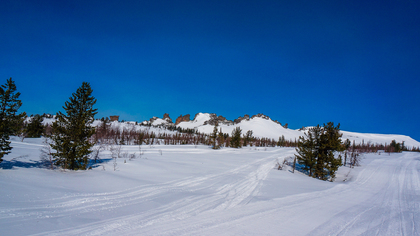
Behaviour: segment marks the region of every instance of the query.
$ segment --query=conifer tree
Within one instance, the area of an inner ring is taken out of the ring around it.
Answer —
[[[241,135],[242,129],[241,131],[240,127],[236,127],[232,132],[232,137],[230,143],[231,141],[231,147],[236,148],[240,148],[241,146]]]
[[[36,115],[32,117],[31,121],[28,125],[27,123],[26,132],[26,137],[31,138],[40,138],[44,131],[44,127],[42,123],[43,119],[44,118],[37,114]]]
[[[11,152],[12,148],[10,145],[10,135],[13,135],[17,130],[16,128],[18,123],[20,122],[25,115],[25,113],[17,114],[19,108],[21,107],[22,103],[19,99],[20,93],[16,91],[16,86],[12,78],[7,80],[5,85],[0,85],[0,164],[3,157]]]
[[[52,141],[51,145],[52,149],[56,150],[56,153],[52,153],[55,164],[65,169],[77,170],[80,169],[86,169],[88,164],[88,157],[91,152],[91,148],[94,143],[90,141],[90,137],[94,134],[95,128],[91,126],[94,120],[94,115],[97,114],[97,109],[93,109],[93,105],[96,103],[96,99],[92,95],[93,90],[91,88],[89,83],[83,82],[81,87],[78,88],[76,92],[72,94],[69,101],[65,103],[64,109],[67,113],[57,112],[56,119],[52,126],[53,132],[51,136]]]
[[[252,142],[254,138],[253,136],[253,132],[252,130],[248,130],[246,134],[244,136],[243,142],[243,146],[247,146],[249,143],[252,147]]]
[[[224,145],[225,141],[225,137],[223,131],[222,133],[222,128],[220,128],[220,130],[218,134],[218,138],[217,139],[219,144],[219,148]]]
[[[325,123],[320,137],[318,152],[318,159],[317,163],[315,167],[315,177],[325,180],[329,174],[332,180],[335,178],[335,173],[338,168],[342,165],[342,159],[340,154],[338,158],[335,158],[335,154],[337,151],[340,152],[344,150],[342,143],[340,129],[340,123],[335,127],[333,122],[329,122],[326,126]]]
[[[335,128],[334,123],[330,122],[322,127],[318,126],[311,128],[306,132],[304,137],[300,137],[298,142],[296,158],[299,163],[304,166],[303,169],[308,171],[310,176],[324,180],[325,180],[329,177],[333,180],[338,167],[342,165],[341,154],[336,159],[335,154],[336,153],[344,150],[341,139],[342,134],[339,131],[340,123]]]
[[[351,145],[351,141],[348,139],[346,139],[346,141],[344,143],[345,157],[344,162],[344,166],[346,166],[347,161],[348,149],[349,149]]]
[[[310,177],[311,175],[312,177],[315,166],[317,159],[318,154],[317,151],[320,136],[322,128],[318,125],[315,127],[313,127],[308,130],[309,131],[304,133],[305,137],[299,137],[298,146],[296,150],[298,154],[295,154],[298,163],[304,166],[303,169],[307,171]]]
[[[212,145],[213,145],[212,149],[219,149],[219,148],[217,144],[218,130],[218,124],[217,121],[214,127],[213,133],[210,136]]]

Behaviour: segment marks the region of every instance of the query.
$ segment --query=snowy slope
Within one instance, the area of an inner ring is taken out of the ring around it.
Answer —
[[[277,139],[283,135],[284,135],[286,139],[293,139],[293,140],[303,134],[299,131],[288,129],[283,128],[280,124],[276,123],[269,118],[265,119],[261,117],[255,117],[248,120],[242,120],[240,123],[232,125],[225,125],[223,124],[219,125],[219,130],[221,127],[222,132],[226,133],[231,134],[236,127],[240,127],[242,130],[242,134],[245,134],[248,130],[252,130],[255,137],[261,137]],[[178,124],[179,127],[184,128],[196,129],[200,132],[209,134],[213,132],[214,126],[207,124],[203,124],[210,119],[210,114],[206,113],[198,113],[195,119],[191,121],[186,122],[182,122]]]
[[[342,131],[343,134],[342,139],[344,140],[348,139],[352,141],[355,140],[356,143],[363,143],[361,142],[367,143],[369,142],[373,144],[377,143],[378,144],[390,144],[392,140],[394,140],[399,143],[402,143],[404,140],[404,145],[408,147],[420,147],[420,142],[417,141],[408,136],[404,135],[386,134],[361,133],[352,132],[346,131]]]
[[[218,129],[222,128],[222,132],[231,134],[236,127],[240,127],[242,130],[242,134],[245,134],[248,130],[252,130],[255,137],[261,137],[270,138],[278,140],[280,136],[284,136],[286,140],[294,140],[299,138],[299,136],[303,136],[305,131],[287,129],[283,127],[269,118],[267,119],[260,117],[255,117],[248,120],[242,120],[240,123],[232,125],[220,125]],[[420,142],[411,138],[411,137],[403,135],[385,134],[373,134],[342,131],[343,135],[342,140],[350,139],[353,143],[353,139],[358,144],[364,142],[369,142],[373,144],[390,144],[392,140],[400,143],[404,141],[406,147],[420,147]],[[209,134],[213,132],[214,125],[203,125],[206,121],[210,120],[210,115],[207,113],[199,113],[193,121],[186,122],[182,122],[177,126],[184,128],[196,129],[200,132]]]
[[[0,223],[1,235],[361,235],[420,235],[420,222],[419,185],[420,153],[403,153],[387,155],[366,154],[360,167],[352,169],[342,166],[337,174],[348,181],[327,182],[310,178],[298,172],[293,173],[287,170],[280,171],[275,168],[275,164],[294,154],[294,148],[250,148],[213,150],[206,146],[142,146],[144,156],[131,161],[118,158],[118,171],[113,171],[112,161],[105,161],[91,171],[63,171],[40,168],[39,150],[42,146],[41,139],[26,139],[22,142],[16,140],[12,142],[13,152],[5,157],[0,174]],[[123,146],[123,152],[139,153],[138,146]],[[101,155],[102,159],[109,160],[110,152],[105,150]]]
[[[277,140],[282,136],[284,136],[286,140],[297,140],[299,136],[303,136],[305,131],[294,130],[285,128],[278,123],[265,116],[263,117],[256,117],[243,120],[237,124],[228,125],[224,124],[219,124],[219,130],[225,133],[231,134],[236,127],[240,127],[243,135],[249,130],[252,130],[255,137],[265,138],[269,138]],[[410,147],[420,147],[420,142],[411,138],[410,136],[395,134],[381,134],[361,133],[345,131],[341,131],[343,134],[342,140],[349,139],[352,143],[353,139],[357,144],[364,142],[364,143],[381,144],[390,144],[392,140],[401,143],[404,141],[405,146]],[[111,127],[121,130],[145,130],[152,131],[156,133],[174,133],[176,132],[166,130],[160,126],[165,125],[173,125],[166,120],[155,117],[149,121],[142,122],[144,123],[151,124],[151,127],[138,125],[134,122],[119,122],[115,121],[111,122]],[[195,129],[202,133],[210,134],[213,132],[214,126],[206,123],[211,119],[211,115],[208,113],[198,113],[192,121],[181,122],[176,126],[186,129]],[[45,118],[43,123],[51,125],[54,120],[53,118]],[[96,119],[93,124],[95,126],[99,126],[102,122]]]

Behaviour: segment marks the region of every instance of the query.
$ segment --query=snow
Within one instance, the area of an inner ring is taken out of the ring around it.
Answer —
[[[193,129],[199,127],[204,126],[205,121],[207,121],[211,118],[209,113],[198,113],[194,119],[195,120],[189,121],[184,121],[177,125],[180,127],[186,129]]]
[[[155,118],[157,119],[153,121],[152,125],[156,126],[160,125],[164,125],[168,124],[168,121],[164,120],[160,118]]]
[[[348,139],[352,141],[354,140],[356,143],[360,143],[364,142],[366,145],[369,141],[372,144],[387,144],[389,145],[394,139],[397,143],[401,143],[404,142],[404,146],[412,148],[413,147],[418,147],[420,146],[420,142],[417,141],[408,136],[404,135],[388,134],[378,134],[364,133],[360,133],[345,131],[341,131],[343,134],[342,139],[344,140]]]
[[[240,127],[244,135],[247,131],[252,130],[254,137],[260,137],[269,138],[277,140],[283,135],[285,136],[286,140],[292,139],[293,141],[303,135],[303,133],[299,131],[284,128],[279,124],[271,120],[267,120],[260,117],[256,117],[249,120],[242,120],[240,123],[232,125],[225,125],[223,124],[219,125],[219,130],[221,129],[223,133],[231,134],[236,127]],[[199,116],[199,121],[181,122],[178,126],[184,128],[197,129],[199,132],[209,134],[213,132],[214,126],[212,125],[203,125],[206,120],[204,116]]]
[[[300,136],[304,136],[305,130],[301,131],[299,130],[287,129],[269,118],[266,119],[262,117],[255,117],[248,120],[244,119],[240,123],[232,125],[220,124],[219,127],[223,133],[231,134],[236,127],[241,127],[243,136],[247,131],[252,130],[254,137],[267,138],[277,140],[281,137],[284,136],[286,140],[298,140]],[[363,133],[344,131],[340,131],[343,133],[342,140],[349,139],[352,143],[354,140],[356,144],[366,143],[377,144],[390,144],[392,139],[401,144],[404,140],[404,145],[409,148],[416,147],[420,147],[420,142],[411,138],[410,136],[395,134],[379,134]],[[162,133],[175,134],[175,132],[164,129],[160,126],[169,124],[168,121],[157,117],[152,123],[152,127],[139,125],[134,122],[125,122],[111,121],[111,128],[122,130],[144,130],[156,133]],[[202,133],[211,134],[215,126],[203,123],[211,119],[211,115],[208,113],[198,113],[192,121],[181,122],[176,126],[186,129],[195,129]],[[52,124],[55,118],[44,118],[43,124]],[[99,120],[95,120],[92,126],[98,126],[103,122]]]
[[[220,150],[213,150],[207,146],[182,145],[178,146],[141,146],[142,155],[131,161],[123,158],[117,159],[117,170],[113,172],[113,165],[109,151],[101,152],[101,158],[105,161],[89,171],[68,171],[43,169],[39,157],[42,139],[26,139],[21,143],[17,137],[12,139],[13,150],[0,165],[0,185],[0,223],[1,235],[361,235],[420,235],[420,153],[407,152],[395,154],[365,154],[360,167],[340,167],[335,183],[310,178],[299,172],[292,173],[289,168],[276,170],[276,163],[295,154],[294,148],[265,148],[245,147],[241,149],[224,148]],[[139,146],[123,146],[123,152],[140,154]]]
[[[284,136],[286,140],[298,140],[300,136],[304,136],[305,130],[302,131],[284,128],[280,124],[275,122],[269,118],[265,119],[261,117],[255,117],[248,120],[242,120],[240,123],[232,125],[225,125],[223,124],[219,125],[219,131],[221,128],[223,133],[231,134],[236,127],[241,127],[243,135],[249,130],[253,130],[253,137],[268,138],[278,140],[280,136]],[[404,142],[405,147],[420,147],[420,142],[408,136],[395,134],[377,134],[361,133],[345,131],[341,131],[343,134],[342,140],[349,139],[352,143],[354,140],[356,144],[366,143],[370,142],[372,144],[390,144],[392,140],[400,143]],[[178,126],[184,128],[196,129],[202,133],[210,134],[213,132],[214,126],[210,125],[204,125],[205,121],[210,120],[210,114],[206,113],[198,113],[196,118],[191,121],[178,123]]]

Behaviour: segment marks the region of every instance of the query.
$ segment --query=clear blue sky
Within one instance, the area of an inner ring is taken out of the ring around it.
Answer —
[[[168,112],[173,120],[181,114],[194,114],[198,112],[212,112],[234,119],[245,114],[263,113],[288,125],[291,129],[330,122],[341,123],[342,130],[377,133],[406,134],[420,141],[420,91],[420,1],[361,1],[357,0],[333,1],[170,1],[39,1],[1,0],[0,5],[0,74],[4,84],[10,76],[15,80],[23,103],[21,110],[29,114],[58,112],[83,81],[90,82],[97,100],[98,116],[120,115],[121,119],[142,121]]]

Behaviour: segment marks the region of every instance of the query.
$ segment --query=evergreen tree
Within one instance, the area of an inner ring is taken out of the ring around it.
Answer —
[[[322,129],[318,124],[316,127],[313,127],[308,130],[309,131],[304,133],[305,137],[299,137],[298,146],[296,150],[298,154],[295,154],[298,163],[304,166],[303,169],[309,172],[309,176],[312,176],[315,166],[317,159],[318,153],[317,153],[319,142],[320,136]]]
[[[16,114],[21,106],[22,102],[18,99],[21,93],[16,92],[16,86],[12,78],[7,80],[5,85],[0,86],[0,164],[3,157],[11,152],[12,148],[10,145],[11,142],[9,140],[11,135],[15,134],[17,131],[18,122],[19,124],[26,113]]]
[[[344,166],[346,166],[347,160],[348,151],[351,145],[351,141],[348,139],[346,139],[346,141],[344,143],[345,157],[344,162]]]
[[[286,143],[286,141],[284,136],[283,134],[280,138],[279,136],[279,142],[278,140],[277,146],[279,146],[284,147]]]
[[[340,123],[336,128],[332,122],[329,122],[328,124],[321,127],[319,125],[310,129],[306,132],[304,137],[300,137],[298,143],[296,150],[298,154],[296,154],[297,161],[305,167],[303,169],[308,171],[310,176],[324,180],[330,177],[332,181],[335,177],[335,172],[342,163],[341,154],[337,159],[335,156],[335,152],[344,150],[341,139],[342,134],[339,131]]]
[[[253,132],[252,130],[248,130],[246,134],[244,136],[243,142],[243,146],[247,146],[249,143],[252,147],[252,142],[254,138],[253,136]]]
[[[219,148],[224,145],[225,141],[225,137],[222,131],[222,128],[220,128],[220,130],[218,134],[218,138],[217,139],[219,144]]]
[[[26,136],[30,138],[40,138],[44,131],[44,127],[42,123],[43,119],[40,115],[36,114],[38,115],[33,116],[30,123],[28,125],[27,123],[26,132]]]
[[[401,143],[398,143],[394,140],[392,140],[389,146],[389,148],[388,152],[401,152],[402,150],[401,145],[402,147]]]
[[[333,122],[329,122],[326,126],[325,123],[322,132],[320,136],[320,140],[318,152],[318,159],[317,164],[315,167],[315,177],[325,180],[327,179],[328,175],[333,179],[335,178],[335,173],[338,168],[342,165],[342,159],[340,154],[338,158],[335,158],[335,154],[338,150],[340,152],[344,150],[342,143],[340,129],[340,123],[335,128]]]
[[[217,145],[218,131],[218,124],[217,121],[214,127],[213,133],[210,136],[212,145],[213,145],[212,149],[219,149],[219,146]]]
[[[93,144],[89,139],[95,132],[95,128],[91,126],[94,120],[94,115],[97,114],[97,109],[93,109],[93,105],[96,103],[96,99],[92,95],[93,90],[91,88],[89,83],[83,82],[81,87],[70,97],[70,101],[66,102],[64,108],[66,115],[61,112],[57,113],[56,120],[53,124],[53,132],[51,136],[52,141],[51,145],[52,149],[56,150],[56,153],[52,153],[54,159],[54,163],[62,168],[74,170],[82,169],[86,169],[88,164],[88,157],[91,152],[91,148]]]
[[[241,131],[240,127],[236,127],[232,132],[232,137],[230,143],[231,141],[231,147],[236,148],[240,148],[241,146],[241,135],[242,129]]]

